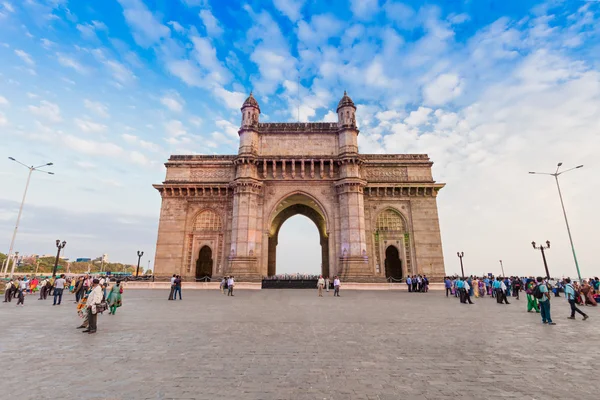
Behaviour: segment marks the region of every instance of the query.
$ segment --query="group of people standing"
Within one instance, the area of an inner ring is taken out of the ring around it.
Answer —
[[[596,306],[600,290],[600,281],[596,278],[589,280],[584,280],[581,285],[577,282],[572,282],[570,278],[565,278],[558,281],[553,285],[548,280],[541,277],[534,278],[508,277],[496,277],[490,276],[481,278],[472,276],[468,277],[445,277],[445,284],[446,296],[452,295],[459,298],[462,304],[473,304],[471,297],[488,297],[495,298],[498,304],[509,304],[508,299],[512,295],[516,300],[520,300],[520,292],[524,290],[527,296],[527,312],[541,313],[542,324],[555,325],[551,317],[550,304],[551,294],[554,293],[554,297],[560,297],[560,293],[564,292],[565,296],[571,307],[571,315],[567,318],[575,320],[575,314],[580,313],[585,321],[589,316],[578,308],[577,305]]]
[[[412,277],[410,276],[407,277],[406,282],[408,288],[408,292],[413,292],[411,293],[420,292],[428,292],[429,288],[429,279],[424,275],[413,275]]]
[[[317,281],[318,296],[323,298],[323,288],[329,293],[331,284],[329,277],[324,278],[321,274]],[[340,297],[339,293],[341,285],[341,282],[338,276],[335,276],[333,282],[334,293],[334,297]]]
[[[233,292],[235,284],[235,279],[233,275],[229,276],[224,276],[221,281],[220,286],[220,290],[222,294],[227,294],[227,296],[234,296]]]

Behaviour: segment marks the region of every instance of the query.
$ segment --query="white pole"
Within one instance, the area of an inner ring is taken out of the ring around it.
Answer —
[[[561,191],[558,178],[558,175],[555,175],[555,178],[561,203],[563,213],[570,242],[573,256],[577,271],[580,283],[582,280],[579,266],[575,251],[572,237],[569,225],[565,208]]]
[[[25,189],[20,207],[16,224],[12,238],[11,243],[9,250],[8,257],[9,261],[12,254],[17,233],[22,212],[25,201],[32,172],[34,171],[33,167],[29,167],[29,172]],[[11,279],[14,273],[15,263],[13,260],[10,276]],[[6,268],[8,269],[8,262]]]

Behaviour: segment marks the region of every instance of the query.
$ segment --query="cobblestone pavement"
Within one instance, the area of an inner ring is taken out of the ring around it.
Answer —
[[[238,291],[233,299],[214,291],[183,291],[184,301],[166,301],[166,291],[129,290],[124,293],[124,305],[115,316],[99,315],[99,329],[96,335],[83,334],[74,328],[80,323],[70,294],[61,306],[27,296],[24,307],[0,303],[0,356],[2,360],[2,392],[16,399],[316,399],[414,399],[479,398],[572,399],[587,395],[593,397],[598,375],[600,332],[600,310],[587,308],[591,318],[584,322],[567,320],[568,305],[563,298],[553,299],[552,312],[557,326],[543,326],[539,314],[527,314],[525,298],[508,305],[497,305],[493,299],[475,299],[475,305],[462,305],[454,298],[447,299],[441,292],[414,294],[395,292],[342,291],[342,298],[332,298],[332,292],[320,299],[313,290],[284,290]]]

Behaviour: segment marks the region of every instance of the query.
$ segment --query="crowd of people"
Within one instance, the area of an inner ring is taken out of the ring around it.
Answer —
[[[408,292],[416,293],[421,292],[421,293],[428,292],[429,288],[429,280],[426,275],[414,275],[406,277],[406,283],[408,288]]]
[[[318,276],[317,283],[318,297],[323,297],[323,289],[329,293],[331,284],[329,277],[325,277],[325,278],[321,275]],[[341,286],[341,282],[339,277],[335,275],[333,282],[334,293],[333,296],[336,297],[340,297],[339,292]]]
[[[571,315],[567,318],[574,319],[576,313],[581,314],[584,321],[590,317],[576,306],[588,306],[595,307],[600,299],[600,281],[598,277],[588,280],[583,280],[581,284],[577,282],[572,282],[570,278],[555,280],[545,279],[541,277],[496,277],[492,276],[482,277],[473,276],[460,278],[456,276],[444,278],[446,297],[453,296],[459,298],[462,304],[473,304],[471,297],[479,298],[486,297],[495,298],[498,304],[510,304],[507,299],[513,297],[519,301],[521,291],[525,291],[527,298],[527,312],[540,312],[543,324],[556,325],[552,320],[550,308],[550,301],[552,294],[556,297],[561,297],[562,292],[571,306]]]
[[[319,275],[303,274],[297,273],[295,274],[280,274],[268,276],[263,277],[262,279],[265,280],[317,280],[321,276]]]
[[[9,280],[5,283],[4,303],[11,303],[13,299],[17,299],[17,306],[24,306],[26,296],[36,296],[39,291],[38,300],[45,301],[50,295],[53,299],[53,306],[61,306],[65,289],[75,295],[75,300],[77,312],[82,319],[81,325],[76,327],[85,333],[94,334],[97,330],[97,315],[109,309],[109,315],[115,315],[116,311],[122,304],[123,285],[119,279],[111,285],[110,277],[106,275],[101,275],[95,278],[89,275],[75,276],[62,275],[55,277],[20,276]]]

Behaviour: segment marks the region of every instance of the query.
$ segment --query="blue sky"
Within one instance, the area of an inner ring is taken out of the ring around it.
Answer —
[[[67,239],[66,256],[77,257],[108,253],[111,259],[134,263],[139,248],[152,259],[161,199],[151,186],[165,178],[163,164],[170,154],[235,154],[240,105],[251,89],[260,102],[263,121],[328,121],[335,118],[334,108],[345,89],[358,105],[359,142],[362,153],[427,153],[433,158],[435,179],[449,184],[438,197],[447,271],[457,272],[456,250],[464,251],[466,267],[474,272],[495,272],[502,257],[508,273],[540,271],[539,255],[531,249],[530,240],[551,240],[550,263],[557,273],[572,275],[573,266],[556,191],[550,178],[528,176],[527,170],[552,170],[558,161],[586,167],[564,177],[565,198],[584,274],[595,272],[593,229],[600,222],[594,200],[600,193],[596,156],[600,147],[600,3],[596,1],[445,1],[339,0],[323,2],[303,0],[225,1],[195,0],[114,0],[96,1],[40,0],[0,0],[0,133],[4,145],[0,149],[0,240],[8,247],[27,171],[6,158],[11,155],[30,165],[52,160],[56,176],[36,175],[32,182],[16,248],[23,253],[52,253],[55,238]],[[289,272],[319,267],[317,230],[297,216],[283,227],[280,247]]]

